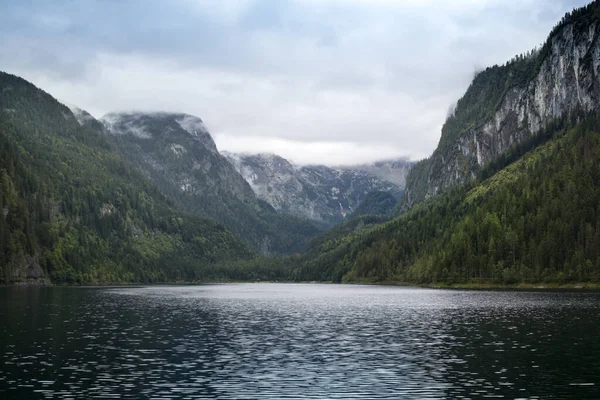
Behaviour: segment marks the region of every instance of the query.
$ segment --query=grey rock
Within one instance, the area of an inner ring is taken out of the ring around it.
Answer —
[[[463,184],[476,175],[478,170],[508,150],[513,144],[522,142],[542,129],[552,120],[570,115],[574,112],[580,110],[585,112],[597,109],[600,105],[600,27],[596,21],[585,27],[576,26],[572,23],[567,23],[559,29],[549,38],[547,50],[543,55],[537,50],[530,55],[532,62],[540,62],[539,67],[531,79],[524,84],[507,88],[493,115],[482,121],[471,121],[471,126],[465,126],[456,142],[442,150],[440,145],[429,160],[424,161],[426,165],[427,173],[420,177],[424,182],[409,178],[410,183],[406,187],[406,206],[408,207],[428,196],[434,195],[456,184]],[[419,191],[416,187],[426,184],[426,192]],[[501,68],[512,68],[509,65]],[[445,140],[443,136],[439,144]],[[537,59],[543,56],[543,60]]]
[[[398,199],[402,194],[406,174],[413,163],[402,160],[394,160],[377,163],[345,167],[329,167],[321,165],[305,166],[298,166],[279,156],[271,154],[237,154],[224,152],[224,154],[250,185],[257,197],[269,203],[275,210],[308,219],[329,223],[339,222],[348,216],[365,198],[367,194],[373,191],[388,191]]]

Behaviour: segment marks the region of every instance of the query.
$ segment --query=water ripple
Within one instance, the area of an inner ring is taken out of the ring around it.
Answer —
[[[599,293],[471,292],[361,286],[257,284],[234,285],[179,286],[106,289],[86,288],[0,288],[0,316],[5,324],[0,330],[0,394],[15,398],[169,398],[176,399],[210,398],[229,399],[368,399],[523,398],[600,398]]]

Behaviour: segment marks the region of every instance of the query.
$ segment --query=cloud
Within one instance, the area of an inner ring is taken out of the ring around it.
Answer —
[[[279,155],[300,165],[325,164],[332,166],[353,165],[362,162],[370,162],[389,159],[400,156],[405,156],[401,149],[375,144],[362,145],[354,142],[332,142],[322,141],[302,142],[293,140],[267,137],[254,137],[250,136],[234,137],[223,134],[216,135],[217,147],[221,150],[224,144],[228,151],[239,153],[270,153]]]
[[[430,155],[439,140],[440,130],[449,109],[466,88],[476,69],[504,61],[541,43],[563,13],[586,2],[528,0],[506,3],[495,0],[461,0],[442,2],[431,0],[390,1],[384,0],[232,0],[217,2],[210,0],[175,0],[167,6],[158,0],[102,1],[91,0],[47,2],[31,0],[10,3],[0,16],[0,32],[5,40],[0,49],[0,68],[27,78],[62,100],[73,103],[99,117],[110,111],[157,110],[184,112],[202,117],[222,150],[268,151],[280,154],[297,162],[337,164],[403,156],[415,159]]]

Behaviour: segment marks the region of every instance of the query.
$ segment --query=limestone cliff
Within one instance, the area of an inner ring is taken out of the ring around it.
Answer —
[[[442,134],[438,147],[431,157],[419,163],[408,175],[404,204],[408,207],[455,184],[460,184],[475,176],[479,168],[493,160],[514,145],[537,133],[553,120],[571,116],[576,112],[586,112],[594,110],[599,106],[600,92],[600,1],[595,1],[587,6],[567,14],[553,30],[542,48],[517,57],[502,66],[491,67],[477,74],[464,96],[458,102],[454,111],[442,128]]]

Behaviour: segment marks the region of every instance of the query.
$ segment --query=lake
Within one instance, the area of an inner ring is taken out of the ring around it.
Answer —
[[[131,288],[88,288],[66,287],[38,288],[0,287],[0,398],[137,398],[302,399],[400,399],[519,398],[566,399],[600,398],[600,292],[536,292],[439,290],[376,286],[288,284],[230,284],[224,285],[135,287]]]

